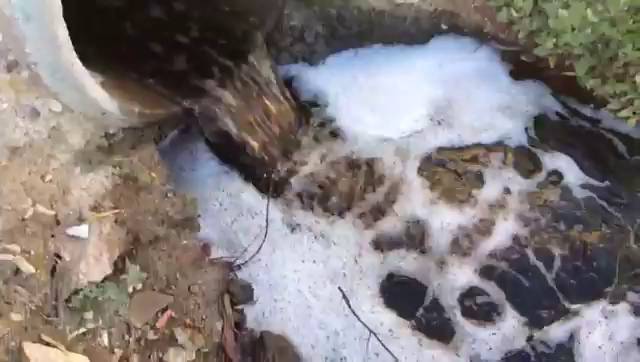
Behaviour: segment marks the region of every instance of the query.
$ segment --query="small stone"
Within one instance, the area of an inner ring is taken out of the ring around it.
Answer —
[[[58,101],[54,99],[50,99],[48,102],[48,108],[53,112],[58,113],[62,112],[63,108],[62,104]]]
[[[18,60],[14,59],[11,59],[7,61],[5,67],[5,71],[8,73],[12,73],[18,68],[20,64],[19,64]]]
[[[167,352],[163,357],[163,361],[168,362],[187,362],[188,360],[188,356],[187,351],[180,347],[170,347]]]
[[[174,301],[173,295],[172,296],[152,291],[142,291],[134,295],[129,305],[129,312],[128,314],[130,322],[137,328],[141,328],[153,319],[156,313]]]
[[[236,278],[231,280],[229,284],[228,291],[231,297],[231,300],[234,305],[242,305],[250,303],[254,300],[254,290],[252,285],[248,282],[242,279]]]
[[[414,327],[428,338],[438,341],[445,344],[449,344],[453,339],[456,333],[453,323],[444,307],[437,298],[433,297],[428,304],[422,307],[417,316],[413,322]]]
[[[397,313],[402,318],[408,320],[412,320],[420,308],[424,304],[427,291],[427,286],[416,279],[411,277],[393,273],[389,273],[380,284],[380,293],[386,307],[391,309]]]
[[[82,314],[83,319],[88,320],[93,320],[94,316],[94,312],[92,311],[87,311]]]
[[[85,240],[89,238],[89,225],[87,224],[80,224],[82,225],[78,225],[70,227],[65,230],[65,233],[69,236],[76,238],[83,239]]]
[[[553,186],[557,186],[561,184],[563,182],[564,178],[563,174],[558,170],[556,169],[552,169],[554,170],[549,171],[546,177],[545,181],[549,184]]]
[[[10,312],[12,313],[9,313],[9,319],[14,322],[20,322],[24,320],[24,316],[22,314],[14,312]]]
[[[22,342],[22,349],[24,356],[26,362],[90,362],[89,358],[83,355],[66,351],[62,351],[58,349],[40,344],[28,342]]]
[[[462,315],[467,319],[483,322],[495,322],[501,314],[501,311],[499,306],[492,298],[488,292],[481,288],[473,285],[458,296],[458,301]]]
[[[520,176],[526,179],[532,178],[533,177],[542,171],[542,162],[536,153],[529,148],[525,146],[519,146],[513,149],[513,167]]]
[[[298,362],[302,361],[302,358],[296,349],[286,337],[267,331],[262,331],[257,341],[256,350],[256,361]]]

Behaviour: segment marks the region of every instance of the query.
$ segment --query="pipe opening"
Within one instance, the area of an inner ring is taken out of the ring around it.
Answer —
[[[264,11],[260,2],[249,1],[159,0],[100,0],[96,1],[76,0],[62,0],[65,21],[75,50],[82,63],[91,71],[98,75],[101,85],[112,95],[121,100],[137,103],[144,108],[160,112],[174,110],[183,102],[204,96],[206,92],[203,85],[207,81],[222,82],[233,69],[236,63],[245,61],[254,44],[254,35],[273,25],[276,9]]]

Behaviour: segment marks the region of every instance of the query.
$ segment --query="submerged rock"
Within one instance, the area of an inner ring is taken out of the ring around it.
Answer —
[[[575,355],[573,350],[574,340],[575,339],[571,338],[566,342],[550,346],[546,343],[541,341],[531,341],[525,348],[508,352],[499,362],[575,362]]]
[[[398,314],[398,316],[406,320],[411,321],[412,326],[428,338],[436,340],[445,344],[449,344],[455,335],[455,329],[452,321],[445,309],[437,298],[433,297],[425,304],[428,287],[416,279],[408,276],[393,273],[389,273],[381,283],[380,290],[383,300],[386,306]]]
[[[397,184],[390,180],[385,173],[382,160],[378,158],[366,158],[342,157],[323,164],[322,168],[312,172],[295,176],[292,182],[292,191],[305,209],[322,211],[328,214],[343,217],[350,213],[363,222],[367,226],[371,226],[386,216],[392,205],[396,202],[399,192]]]
[[[413,324],[416,329],[427,337],[448,345],[453,339],[456,333],[452,320],[438,298],[433,297],[429,303],[422,307],[418,314],[413,322]]]
[[[529,147],[522,146],[518,146],[511,151],[513,158],[513,167],[518,173],[522,177],[526,179],[530,179],[538,174],[542,171],[542,162],[536,153],[532,151]]]
[[[228,290],[232,301],[234,305],[242,305],[250,303],[254,301],[254,291],[253,287],[250,283],[245,280],[237,278],[233,278],[229,283]]]
[[[507,264],[505,268],[494,265],[485,265],[480,270],[480,277],[492,281],[503,291],[508,302],[518,313],[527,319],[529,325],[534,328],[539,329],[556,322],[569,313],[569,309],[564,305],[556,291],[549,283],[545,275],[536,264],[532,263],[525,249],[515,247],[511,247],[493,255],[498,260]],[[537,297],[532,298],[533,294]]]
[[[420,253],[426,253],[428,249],[427,243],[429,238],[428,224],[421,220],[416,219],[414,220],[405,221],[403,230],[396,232],[387,232],[381,233],[375,236],[371,243],[373,248],[381,252],[391,251],[401,249],[416,251]]]
[[[255,362],[299,362],[304,361],[296,349],[286,337],[267,331],[261,332],[256,345]]]
[[[493,299],[490,294],[480,287],[471,286],[458,296],[458,303],[460,307],[462,316],[468,319],[483,322],[494,322],[501,316],[502,312],[500,307]]]
[[[393,273],[389,273],[381,283],[380,290],[383,300],[386,306],[396,312],[402,319],[410,320],[414,319],[419,309],[424,305],[428,287],[416,279],[406,276]]]

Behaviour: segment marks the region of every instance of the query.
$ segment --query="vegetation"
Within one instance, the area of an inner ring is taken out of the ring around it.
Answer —
[[[630,123],[635,125],[640,119],[640,0],[488,0],[498,9],[498,21],[510,23],[523,40],[533,40],[536,44],[534,51],[536,55],[548,58],[551,66],[555,66],[559,62],[565,62],[573,67],[575,75],[581,84],[609,102],[608,109]]]

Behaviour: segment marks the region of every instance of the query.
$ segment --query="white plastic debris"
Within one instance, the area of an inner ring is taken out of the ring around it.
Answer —
[[[72,226],[66,229],[65,232],[67,235],[72,237],[81,239],[85,239],[85,240],[89,238],[89,224],[79,224],[81,225]]]

